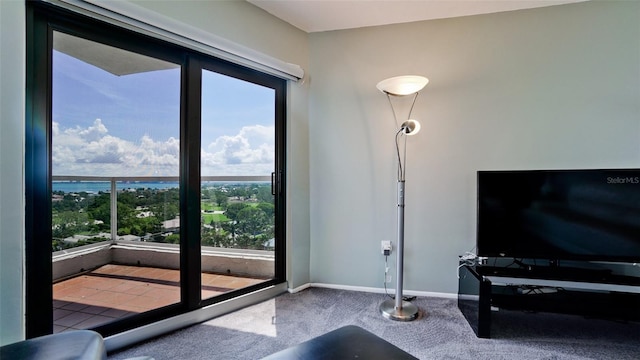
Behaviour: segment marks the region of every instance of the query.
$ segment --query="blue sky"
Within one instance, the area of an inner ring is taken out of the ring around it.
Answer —
[[[53,175],[115,176],[177,176],[179,152],[180,68],[117,76],[60,52],[54,51],[53,90]],[[274,148],[274,93],[271,89],[208,71],[203,73],[202,136],[202,175],[269,175],[273,168]]]

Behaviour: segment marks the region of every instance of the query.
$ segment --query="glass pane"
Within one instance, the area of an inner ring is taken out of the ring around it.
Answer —
[[[92,328],[127,316],[180,302],[178,188],[179,166],[180,82],[180,66],[174,64],[54,31],[52,109],[52,224],[54,332]]]
[[[274,170],[275,152],[275,90],[204,69],[202,81],[202,143],[201,158],[202,190],[201,217],[202,299],[208,298],[230,291],[263,282],[274,277],[274,198],[271,192],[271,174]]]

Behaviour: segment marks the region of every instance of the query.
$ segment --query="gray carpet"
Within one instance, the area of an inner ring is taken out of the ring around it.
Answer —
[[[413,301],[424,313],[416,321],[404,323],[388,320],[379,315],[378,306],[386,297],[377,294],[316,288],[312,288],[295,294],[285,294],[273,299],[209,321],[177,331],[110,355],[108,360],[114,360],[145,355],[159,359],[257,359],[320,335],[342,326],[352,324],[366,329],[421,359],[524,359],[640,359],[640,323],[634,322],[626,323],[564,315],[527,313],[503,310],[493,313],[492,339],[478,339],[458,309],[456,300],[438,298],[420,297]]]

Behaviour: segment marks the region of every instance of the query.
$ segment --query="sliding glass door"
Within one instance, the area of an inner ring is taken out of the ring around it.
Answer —
[[[52,267],[54,332],[95,327],[135,314],[141,313],[180,302],[179,192],[180,92],[180,65],[53,30],[52,73],[52,121],[51,125],[52,161]]]
[[[284,160],[285,80],[92,20],[62,12],[50,4],[28,3],[28,16],[26,165],[26,305],[28,337],[76,329],[94,329],[106,336],[196,309],[284,281]]]
[[[202,145],[201,176],[202,198],[201,204],[202,232],[201,262],[202,268],[202,298],[207,299],[238,288],[253,286],[275,278],[275,205],[272,190],[271,175],[275,170],[275,93],[274,89],[208,70],[202,70],[202,128],[201,137]]]

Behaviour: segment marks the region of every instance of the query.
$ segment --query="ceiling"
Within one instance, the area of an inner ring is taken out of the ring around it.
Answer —
[[[382,25],[483,14],[564,4],[585,1],[589,0],[246,0],[273,15],[308,33]]]
[[[53,46],[55,50],[95,66],[112,74],[119,76],[151,71],[180,68],[179,65],[121,49],[67,34],[59,31],[53,31]]]

